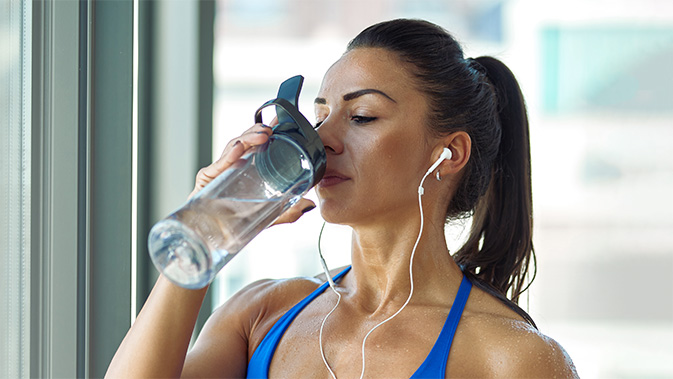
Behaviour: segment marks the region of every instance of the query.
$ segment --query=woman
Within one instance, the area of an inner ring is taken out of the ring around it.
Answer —
[[[316,188],[322,215],[327,222],[349,225],[353,228],[352,267],[333,271],[337,289],[328,291],[325,277],[259,281],[247,286],[216,311],[208,321],[192,351],[186,352],[204,292],[180,289],[161,277],[110,365],[108,376],[263,377],[451,377],[576,377],[572,361],[556,342],[538,332],[529,316],[516,305],[532,255],[532,213],[527,116],[518,84],[509,70],[495,58],[464,59],[460,47],[445,30],[424,21],[396,20],[371,26],[351,41],[345,54],[327,72],[315,103],[318,131],[327,151],[327,172]],[[195,192],[239,158],[251,146],[265,142],[272,129],[257,124],[228,146],[219,160],[198,173]],[[469,241],[451,257],[444,237],[444,222],[474,214]],[[281,222],[293,221],[314,204],[305,199],[283,216]]]

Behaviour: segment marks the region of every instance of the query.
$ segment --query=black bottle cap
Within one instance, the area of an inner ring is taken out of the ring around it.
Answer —
[[[275,105],[279,124],[274,127],[274,134],[281,134],[288,137],[297,143],[301,147],[312,164],[314,169],[313,181],[311,187],[315,186],[322,178],[325,172],[326,166],[326,155],[324,146],[317,132],[310,123],[300,112],[297,105],[299,96],[304,79],[301,75],[297,75],[283,82],[280,86],[278,93],[277,98],[266,102],[255,112],[255,123],[262,123],[262,110],[268,106]]]

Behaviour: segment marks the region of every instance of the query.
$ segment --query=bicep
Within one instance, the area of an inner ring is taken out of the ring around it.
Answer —
[[[250,327],[258,317],[266,296],[273,285],[274,281],[262,280],[251,284],[237,293],[228,301],[214,312],[209,318],[192,348],[187,355],[181,377],[191,378],[196,377],[235,377],[240,378],[246,376],[248,357],[248,346],[250,339]]]

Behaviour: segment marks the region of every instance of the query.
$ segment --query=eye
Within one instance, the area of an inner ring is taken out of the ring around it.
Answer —
[[[372,117],[362,116],[354,115],[356,116],[352,116],[351,119],[352,121],[358,124],[366,124],[374,121],[378,118],[376,117]]]

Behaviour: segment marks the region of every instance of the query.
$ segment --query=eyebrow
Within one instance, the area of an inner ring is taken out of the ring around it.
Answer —
[[[361,89],[363,90],[358,90],[344,95],[343,98],[344,101],[349,101],[364,95],[369,94],[378,94],[383,96],[393,102],[396,103],[394,99],[382,91],[375,89]],[[326,104],[326,99],[324,98],[317,97],[314,101],[315,104]]]

